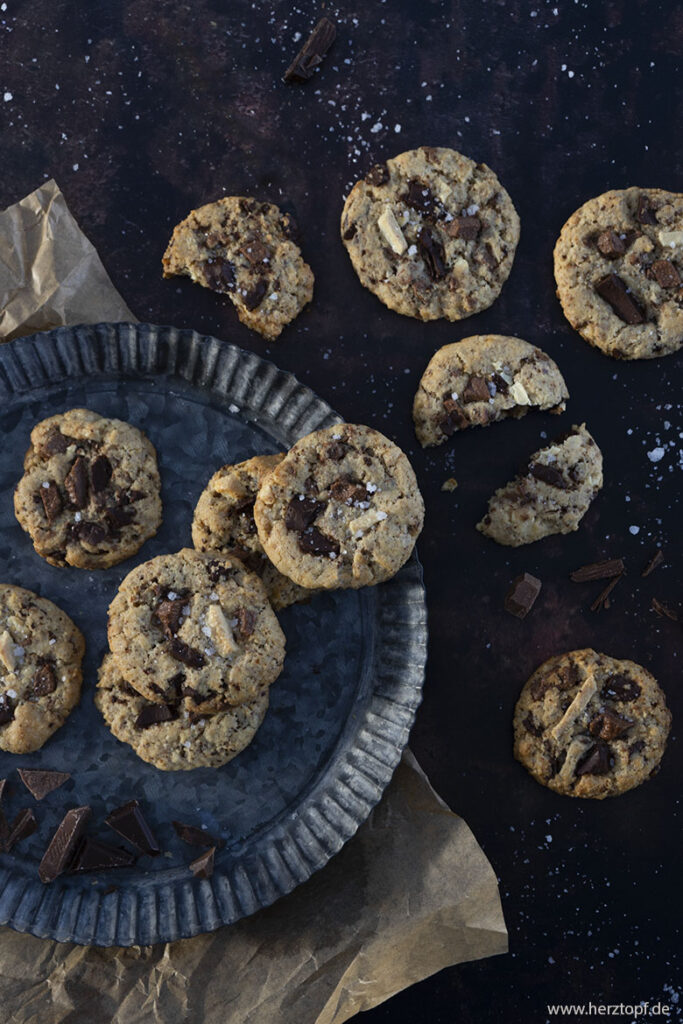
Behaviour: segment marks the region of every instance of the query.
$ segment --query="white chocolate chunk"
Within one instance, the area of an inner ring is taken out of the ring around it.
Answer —
[[[356,519],[349,523],[349,528],[351,532],[355,533],[359,531],[364,531],[387,518],[387,513],[381,510],[371,509]]]
[[[683,230],[672,230],[674,231],[659,230],[659,241],[662,246],[673,247],[683,245]]]
[[[12,673],[16,665],[16,660],[14,652],[14,643],[9,633],[5,630],[0,635],[0,658],[8,671]]]
[[[226,657],[238,651],[238,646],[236,642],[231,628],[219,604],[212,604],[207,611],[206,618],[211,630],[211,637],[221,656]]]
[[[550,731],[551,737],[559,743],[565,734],[585,709],[597,690],[594,677],[590,677],[582,684],[573,700],[565,712],[563,716]]]
[[[407,248],[407,243],[401,229],[396,220],[391,208],[387,206],[384,209],[377,222],[380,231],[391,248],[396,254],[401,255]]]
[[[531,401],[527,392],[523,385],[518,381],[514,381],[509,388],[509,393],[510,395],[517,405],[530,405]]]

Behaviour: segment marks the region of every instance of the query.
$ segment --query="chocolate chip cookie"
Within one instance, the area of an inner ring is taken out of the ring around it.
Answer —
[[[663,693],[650,673],[632,661],[615,659],[588,648],[553,657],[540,666],[523,687],[514,713],[514,754],[540,784],[566,795],[598,799],[618,795],[644,782],[658,770],[670,729],[671,716]]]
[[[269,340],[274,340],[312,298],[314,277],[295,241],[297,230],[293,219],[274,205],[245,197],[229,196],[194,210],[176,227],[162,260],[164,277],[179,275],[189,276],[194,282],[228,296],[236,308],[240,321]]]
[[[531,456],[525,472],[495,492],[489,501],[488,513],[477,525],[477,529],[502,545],[517,546],[533,542],[552,534],[563,534],[575,531],[603,483],[602,453],[583,424],[573,427],[569,434]]]
[[[239,558],[247,567],[261,578],[272,607],[277,610],[311,597],[311,591],[297,585],[277,570],[264,553],[257,531],[253,513],[254,504],[258,490],[266,476],[284,457],[284,453],[255,457],[235,465],[225,465],[211,477],[196,506],[192,526],[192,538],[195,548],[202,551],[213,551]]]
[[[317,431],[301,439],[263,481],[253,510],[262,547],[277,569],[305,588],[355,588],[376,584],[393,576],[410,556],[423,523],[424,506],[411,465],[403,452],[382,434],[366,426],[343,424]]]
[[[540,349],[518,338],[498,335],[472,336],[440,348],[431,359],[420,382],[413,404],[413,416],[417,437],[423,447],[441,444],[454,433],[470,426],[484,426],[504,418],[524,416],[532,407],[560,414],[569,395],[565,382],[555,362]]]
[[[226,705],[225,710],[210,714],[194,711],[184,702],[167,704],[149,702],[124,680],[112,656],[107,653],[100,668],[95,703],[115,737],[129,745],[141,759],[164,771],[187,770],[203,767],[218,767],[230,761],[250,744],[264,719],[269,703],[268,690],[264,689],[254,700],[235,707]]]
[[[15,514],[22,527],[30,535],[37,553],[52,565],[94,569],[108,568],[131,556],[157,531],[161,521],[160,482],[154,446],[140,430],[123,421],[103,417],[86,409],[74,409],[41,421],[31,431],[31,444],[24,461],[25,472],[14,492]]]
[[[563,227],[554,251],[554,261],[557,292],[564,312],[571,325],[591,344],[613,357],[627,359],[653,358],[676,352],[683,344],[683,195],[657,189],[633,187],[610,191],[588,201],[571,216]]]
[[[457,321],[489,307],[496,299],[511,270],[519,235],[519,219],[509,196],[491,169],[447,148],[424,147],[403,153],[373,168],[364,179],[356,183],[345,202],[341,222],[341,234],[360,282],[392,310],[424,321],[442,318]]]
[[[39,749],[53,733],[63,725],[72,709],[79,701],[82,680],[81,663],[85,647],[83,636],[68,616],[52,602],[18,586],[0,583],[0,748],[13,753],[27,753]]]
[[[279,676],[284,662],[285,639],[259,578],[235,558],[185,549],[177,553],[159,556],[134,568],[124,580],[109,608],[108,637],[116,665],[125,681],[151,702],[174,704],[183,700],[196,711],[220,710],[225,703],[236,705],[254,700]]]

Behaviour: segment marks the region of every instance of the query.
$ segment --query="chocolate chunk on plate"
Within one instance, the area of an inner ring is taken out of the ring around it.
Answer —
[[[524,619],[533,606],[542,588],[542,582],[534,576],[525,572],[514,580],[511,587],[506,595],[504,605],[506,610],[520,619]]]
[[[17,842],[31,835],[37,830],[38,826],[34,813],[31,809],[25,808],[18,813],[8,830],[8,834],[4,841],[3,846],[4,850],[9,852]]]
[[[55,832],[44,854],[38,869],[39,876],[42,882],[47,883],[51,882],[67,869],[75,855],[88,821],[92,813],[90,806],[81,806],[68,811]]]
[[[190,845],[205,847],[214,847],[218,849],[225,847],[225,841],[209,834],[208,831],[174,820],[173,819],[172,824],[174,829],[181,840]]]
[[[336,36],[336,26],[329,18],[323,17],[316,25],[310,35],[293,60],[283,75],[283,82],[304,82],[311,79],[332,45]]]
[[[189,866],[194,876],[199,879],[208,879],[213,875],[215,851],[216,847],[212,847],[193,861]]]
[[[91,837],[85,837],[80,843],[75,855],[68,868],[70,872],[76,873],[105,870],[131,866],[135,861],[135,855],[124,849],[111,846]]]
[[[70,773],[46,770],[36,770],[18,769],[19,777],[34,798],[39,801],[68,781],[71,777]]]
[[[160,847],[154,835],[141,810],[138,800],[134,799],[111,812],[105,820],[106,824],[132,845],[139,853],[154,856],[160,854]]]

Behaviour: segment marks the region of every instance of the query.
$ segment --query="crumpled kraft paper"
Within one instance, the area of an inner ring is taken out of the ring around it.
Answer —
[[[353,839],[318,873],[288,896],[254,916],[204,936],[165,945],[99,949],[39,939],[0,927],[0,994],[3,1020],[24,1024],[339,1024],[449,965],[507,952],[507,936],[495,875],[469,828],[434,792],[411,752],[407,751],[381,801]],[[55,183],[50,182],[0,216],[0,338],[11,322],[11,337],[67,323],[133,319],[107,277],[95,250],[81,233]]]
[[[50,180],[25,198],[0,213],[0,342],[67,324],[123,321],[130,322],[136,319],[110,281],[95,248],[82,232],[67,206],[63,195],[54,180]]]

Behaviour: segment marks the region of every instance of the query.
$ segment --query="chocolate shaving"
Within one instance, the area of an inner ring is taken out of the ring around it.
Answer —
[[[252,609],[247,609],[241,606],[236,613],[237,622],[236,633],[239,640],[243,641],[253,634],[258,617],[257,612]]]
[[[113,470],[112,466],[108,458],[104,455],[99,455],[92,463],[90,469],[91,484],[93,492],[98,493],[104,490],[110,481],[112,476]]]
[[[336,37],[336,26],[329,18],[323,17],[316,25],[310,35],[293,60],[283,75],[283,81],[287,83],[294,82],[304,82],[311,79],[316,69],[320,66]]]
[[[243,296],[243,301],[246,308],[250,311],[254,311],[261,303],[265,295],[268,288],[268,282],[266,278],[261,278],[256,281],[253,287],[246,292]]]
[[[505,598],[504,605],[505,609],[513,615],[521,619],[525,618],[533,606],[542,588],[542,582],[534,576],[525,572],[514,580]]]
[[[18,769],[18,774],[21,780],[33,797],[38,801],[42,800],[45,796],[64,785],[72,777],[69,773],[45,770],[34,770]]]
[[[443,246],[440,240],[434,236],[428,227],[422,227],[418,234],[418,248],[426,266],[430,277],[435,281],[443,279],[446,275],[445,255]]]
[[[189,864],[189,867],[195,877],[199,879],[207,879],[213,876],[214,866],[215,847],[212,847]]]
[[[647,577],[664,561],[664,557],[662,549],[658,549],[644,568],[641,574],[643,578]]]
[[[54,481],[50,481],[47,486],[41,486],[38,492],[40,496],[48,523],[48,525],[52,525],[63,509],[63,501],[58,486]]]
[[[617,275],[612,273],[607,275],[596,283],[595,290],[610,306],[616,315],[624,322],[630,325],[635,325],[645,323],[644,313],[628,291],[627,287],[621,278]]]
[[[106,824],[131,844],[139,853],[154,856],[160,854],[160,847],[141,810],[138,800],[134,799],[111,812],[105,820]]]
[[[324,511],[327,503],[311,498],[301,496],[293,498],[289,503],[285,515],[285,525],[289,530],[296,531],[302,531],[312,524],[319,514]]]
[[[15,818],[9,828],[8,834],[3,844],[3,848],[6,852],[10,851],[16,843],[31,835],[37,830],[38,826],[34,813],[31,809],[25,808],[20,811]]]
[[[71,505],[77,509],[83,509],[87,503],[88,480],[87,465],[85,459],[78,455],[64,481],[64,485],[70,500]]]
[[[459,238],[465,241],[471,241],[477,239],[482,227],[482,223],[479,217],[475,216],[461,216],[453,219],[445,225],[445,230],[448,235],[453,238]]]
[[[551,486],[561,489],[567,489],[567,484],[561,471],[553,466],[540,462],[530,463],[529,470],[530,474],[535,478]]]
[[[41,882],[49,883],[59,876],[67,868],[75,853],[84,830],[92,812],[90,806],[82,806],[68,811],[57,828],[41,860],[38,871]]]
[[[98,871],[131,866],[135,861],[135,855],[123,849],[111,846],[91,837],[85,837],[80,844],[74,857],[69,867],[69,872],[78,873],[92,871]]]
[[[462,403],[468,403],[478,401],[489,401],[491,396],[486,381],[483,377],[472,375],[462,392]]]
[[[611,580],[607,585],[598,595],[591,605],[589,610],[596,612],[602,608],[608,608],[608,600],[613,590],[626,573],[623,572],[611,579]]]
[[[57,687],[57,679],[54,666],[49,660],[43,659],[39,664],[33,676],[32,683],[32,691],[31,696],[36,697],[42,697],[54,692]]]
[[[177,709],[171,705],[151,703],[143,705],[134,723],[135,728],[140,730],[158,724],[177,719],[178,715]]]
[[[574,582],[579,583],[614,577],[624,573],[625,569],[623,560],[620,558],[615,559],[607,559],[587,564],[570,573],[570,579]]]
[[[594,744],[580,760],[577,764],[575,771],[576,776],[582,776],[586,774],[601,775],[607,774],[611,766],[611,752],[609,746],[604,742],[600,740]]]
[[[225,841],[211,835],[205,830],[173,820],[171,823],[174,829],[181,840],[188,844],[203,847],[214,847],[221,850],[225,845]]]
[[[668,260],[662,259],[654,261],[650,269],[659,286],[666,289],[678,287],[681,283],[681,277],[674,263]]]
[[[316,527],[309,527],[298,535],[298,543],[300,550],[304,553],[314,555],[338,555],[340,550],[338,542],[322,533]]]
[[[674,622],[679,622],[679,616],[678,612],[659,601],[656,597],[652,597],[651,602],[651,607],[660,617],[664,617]]]

